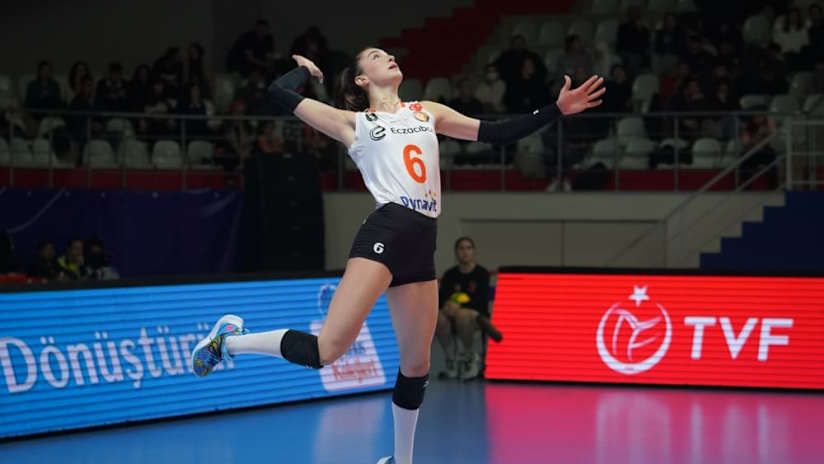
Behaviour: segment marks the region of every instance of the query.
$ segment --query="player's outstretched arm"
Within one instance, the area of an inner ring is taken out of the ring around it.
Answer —
[[[600,97],[606,92],[602,86],[604,78],[593,76],[580,86],[570,91],[571,79],[565,75],[565,82],[555,103],[528,114],[497,121],[483,121],[468,117],[442,104],[427,101],[421,103],[436,119],[436,132],[461,140],[478,141],[496,144],[510,144],[555,121],[563,115],[575,114],[600,105],[602,101]]]
[[[323,82],[323,74],[313,62],[299,55],[293,55],[293,59],[297,62],[298,67],[283,75],[270,85],[268,92],[273,101],[285,110],[293,114],[312,127],[332,138],[341,142],[348,147],[354,142],[355,130],[355,113],[350,111],[342,110],[312,99],[301,96],[295,91],[306,83],[311,75]]]

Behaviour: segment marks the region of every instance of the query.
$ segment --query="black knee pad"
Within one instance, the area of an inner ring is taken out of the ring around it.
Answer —
[[[284,359],[290,362],[316,369],[320,369],[323,367],[320,362],[319,355],[318,339],[317,336],[303,332],[294,330],[288,330],[284,335],[281,341],[281,353]]]
[[[393,402],[400,407],[410,410],[414,410],[419,408],[423,401],[425,389],[428,385],[429,376],[417,377],[410,378],[403,375],[399,370],[393,393]]]

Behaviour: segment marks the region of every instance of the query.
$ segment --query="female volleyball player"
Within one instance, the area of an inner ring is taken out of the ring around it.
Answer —
[[[314,128],[343,143],[360,170],[367,187],[376,200],[377,208],[365,221],[356,235],[344,273],[330,304],[327,317],[318,336],[294,330],[284,329],[247,335],[240,316],[227,315],[218,320],[208,336],[194,348],[191,362],[195,375],[206,376],[222,360],[239,354],[254,353],[280,357],[290,362],[318,369],[339,359],[356,339],[369,312],[381,294],[386,293],[400,354],[400,367],[393,393],[394,456],[380,459],[379,464],[411,464],[415,429],[430,366],[430,348],[438,318],[438,291],[434,263],[436,224],[442,206],[437,133],[459,139],[507,145],[564,116],[600,105],[603,79],[595,75],[573,91],[568,76],[556,102],[529,114],[494,122],[469,118],[441,104],[430,102],[402,102],[397,94],[403,76],[393,56],[377,48],[366,48],[358,54],[352,66],[341,74],[338,109],[295,93],[312,76],[323,79],[321,71],[309,59],[294,55],[298,67],[278,79],[269,89],[270,96],[278,104]]]

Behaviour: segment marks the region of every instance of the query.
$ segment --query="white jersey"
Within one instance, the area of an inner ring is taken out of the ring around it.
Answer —
[[[349,154],[360,170],[365,184],[379,206],[388,203],[396,203],[433,218],[439,217],[441,209],[441,194],[439,152],[433,116],[424,109],[419,102],[406,103],[395,113],[379,112],[356,112],[355,139],[349,150]]]

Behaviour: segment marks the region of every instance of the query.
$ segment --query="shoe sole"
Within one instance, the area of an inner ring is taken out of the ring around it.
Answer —
[[[221,317],[214,325],[210,333],[195,346],[191,353],[190,360],[190,365],[194,373],[195,362],[195,354],[200,350],[207,346],[216,335],[221,326],[229,323],[234,324],[238,327],[243,327],[243,320],[241,317],[234,315],[228,314]]]

